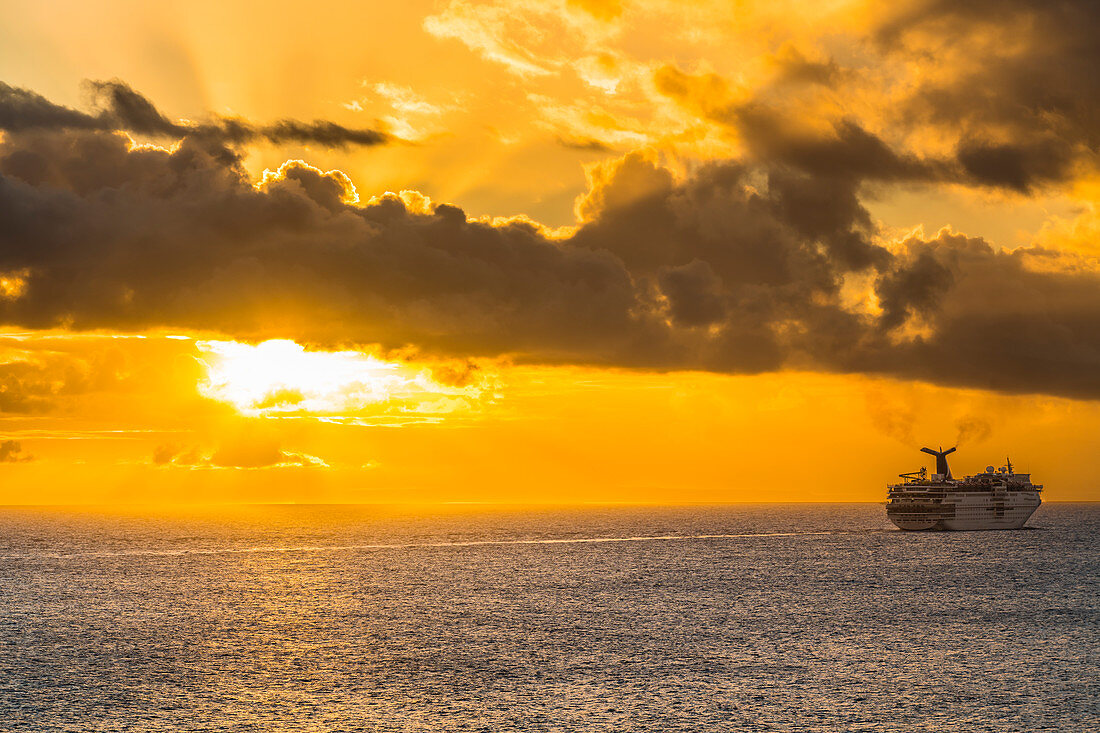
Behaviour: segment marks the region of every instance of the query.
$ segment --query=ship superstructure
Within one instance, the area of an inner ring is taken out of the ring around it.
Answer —
[[[956,480],[952,475],[946,457],[957,449],[944,450],[921,449],[937,458],[936,472],[931,474],[923,467],[918,471],[898,475],[904,482],[888,485],[887,515],[894,524],[904,530],[961,530],[1014,529],[1022,527],[1041,503],[1040,493],[1043,487],[1031,482],[1029,473],[1015,473],[1010,459],[999,469],[989,465],[984,472]]]

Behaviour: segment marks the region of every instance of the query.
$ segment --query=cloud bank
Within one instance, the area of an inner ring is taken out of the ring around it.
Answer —
[[[634,152],[592,171],[589,191],[576,207],[583,223],[565,240],[527,220],[475,221],[450,204],[432,205],[419,194],[383,195],[362,204],[347,176],[291,162],[257,182],[246,175],[237,145],[253,134],[276,141],[278,126],[244,126],[254,132],[237,134],[226,120],[195,126],[174,124],[122,83],[99,85],[101,111],[92,115],[55,105],[32,92],[4,87],[0,113],[0,274],[8,284],[0,298],[0,324],[30,328],[107,329],[194,328],[254,339],[282,337],[329,347],[374,343],[452,356],[509,355],[521,361],[744,373],[790,368],[885,375],[1006,391],[1100,398],[1100,274],[1092,262],[1036,246],[1001,252],[982,239],[948,231],[884,244],[859,196],[865,181],[941,176],[938,165],[898,153],[856,124],[837,127],[835,137],[804,137],[738,111],[738,125],[758,125],[756,153],[742,160],[711,163],[680,179],[647,154]],[[132,145],[120,129],[181,139],[171,150]],[[669,73],[688,99],[692,80]],[[310,126],[311,140],[328,139]],[[342,131],[332,144],[351,141]]]
[[[86,83],[96,109],[92,114],[53,103],[35,92],[0,82],[0,129],[16,133],[53,130],[77,130],[122,131],[143,135],[178,139],[184,137],[216,144],[237,146],[255,142],[312,144],[327,147],[372,146],[392,142],[396,139],[381,130],[349,128],[324,120],[305,122],[288,118],[261,125],[239,117],[213,117],[207,121],[194,123],[169,120],[152,102],[118,79],[107,81],[90,81]]]

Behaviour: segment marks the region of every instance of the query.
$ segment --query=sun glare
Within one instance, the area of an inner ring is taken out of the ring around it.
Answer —
[[[272,340],[253,345],[229,341],[198,341],[207,376],[198,386],[204,396],[232,404],[240,412],[251,415],[292,414],[344,414],[395,400],[405,401],[412,396],[449,391],[444,387],[435,384],[425,370],[418,370],[401,363],[383,361],[371,355],[353,351],[326,352],[308,350],[291,340]]]

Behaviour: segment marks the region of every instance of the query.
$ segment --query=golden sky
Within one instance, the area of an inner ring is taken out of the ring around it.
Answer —
[[[1090,464],[1100,448],[1100,119],[1096,4],[1083,2],[670,2],[666,0],[435,0],[404,2],[230,3],[14,2],[0,27],[0,503],[276,501],[382,501],[633,502],[881,500],[891,477],[921,465],[920,445],[959,444],[955,473],[976,472],[1009,456],[1047,486],[1047,500],[1100,500]]]

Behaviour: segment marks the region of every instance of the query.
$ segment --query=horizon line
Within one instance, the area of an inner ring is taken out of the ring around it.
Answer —
[[[0,509],[39,508],[189,508],[212,507],[325,507],[330,506],[361,507],[461,507],[465,506],[546,508],[563,507],[706,507],[771,505],[852,504],[885,505],[887,501],[851,500],[730,501],[664,502],[597,501],[577,502],[568,501],[554,502],[492,501],[427,501],[322,502],[265,501],[155,502],[113,502],[0,504]],[[1100,504],[1100,500],[1078,499],[1044,500],[1042,504]]]

